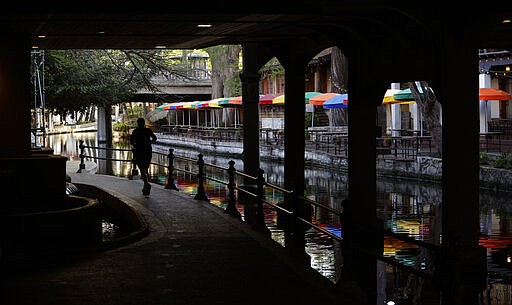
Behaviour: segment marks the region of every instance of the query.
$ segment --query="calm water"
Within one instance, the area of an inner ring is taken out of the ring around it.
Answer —
[[[441,229],[440,214],[441,189],[439,185],[422,182],[378,179],[377,183],[378,199],[378,214],[382,219],[387,229],[397,232],[405,233],[416,239],[437,244]],[[480,195],[480,225],[481,231],[480,244],[487,248],[489,277],[487,290],[481,295],[481,305],[512,305],[512,194],[481,190]],[[415,276],[384,263],[377,262],[379,290],[377,304],[385,304],[391,300],[397,304],[439,304],[438,292],[427,283]],[[341,200],[347,197],[347,177],[345,173],[323,169],[305,168],[306,196],[324,205],[339,210]],[[325,234],[311,230],[306,233],[306,251],[311,257],[311,266],[330,280],[335,281],[339,278],[339,271],[336,267],[343,258],[338,243]],[[428,253],[413,245],[390,238],[385,238],[383,255],[423,270],[432,269]],[[79,160],[78,140],[83,139],[87,145],[97,146],[96,133],[76,133],[50,136],[47,141],[49,146],[53,148],[55,153],[67,156],[71,160]],[[313,222],[340,237],[341,231],[340,220],[324,209],[318,208],[313,211]],[[206,194],[213,204],[224,208],[226,204],[226,187],[222,184],[209,181],[205,185]],[[284,169],[281,163],[261,162],[266,181],[281,186]],[[110,164],[98,162],[99,172],[127,177],[132,169],[130,163],[114,162]],[[277,224],[277,215],[273,209],[265,208],[265,222],[272,234],[274,240],[284,245],[284,234]],[[175,183],[182,192],[196,194],[195,176],[177,171]],[[227,168],[230,158],[209,156],[205,153],[204,162]],[[165,170],[152,165],[151,172],[153,182],[165,184]],[[266,200],[276,203],[283,200],[283,195],[266,187]],[[175,148],[174,155],[197,158],[198,151]],[[175,167],[195,170],[195,165],[176,162]],[[207,169],[206,175],[218,175],[225,178],[225,174],[213,169]],[[128,152],[118,152],[113,157],[117,159],[128,159]],[[165,157],[155,156],[152,161],[167,165]],[[154,150],[167,154],[167,147],[155,145]],[[125,142],[121,141],[113,144],[118,148],[130,148]],[[236,169],[243,169],[242,161],[234,159]],[[243,206],[237,207],[243,217]],[[88,155],[98,155],[92,150]]]

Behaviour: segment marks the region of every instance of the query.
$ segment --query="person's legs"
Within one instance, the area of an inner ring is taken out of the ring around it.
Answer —
[[[141,177],[144,183],[143,190],[142,189],[143,194],[148,195],[149,195],[150,189],[151,189],[151,185],[149,183],[149,178],[148,167],[143,166],[139,166],[139,169],[141,173]]]

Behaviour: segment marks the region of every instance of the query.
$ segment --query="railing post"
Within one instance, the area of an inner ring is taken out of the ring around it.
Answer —
[[[80,140],[79,149],[80,147],[80,156],[79,154],[80,160],[79,168],[77,172],[78,173],[82,173],[82,170],[85,170],[85,147],[84,140]]]
[[[167,179],[165,187],[167,189],[172,189],[178,191],[180,191],[174,183],[173,173],[174,169],[174,155],[173,153],[174,149],[170,148],[169,147],[168,160],[168,170]]]
[[[300,200],[296,192],[297,191],[292,190],[288,196],[288,208],[291,208],[292,213],[287,230],[289,232],[285,232],[285,246],[290,253],[299,257],[303,257],[304,261],[309,264],[310,263],[310,259],[309,255],[305,252],[305,239],[304,224],[297,218],[305,216],[305,210],[303,205],[301,205]]]
[[[130,179],[132,179],[137,176],[138,176],[138,171],[137,166],[135,160],[135,148],[132,148],[132,166],[131,175]]]
[[[236,186],[235,181],[235,176],[236,170],[234,166],[235,162],[232,160],[228,161],[229,167],[227,171],[228,173],[228,204],[225,211],[228,214],[236,216],[241,217],[241,215],[236,208],[235,187]]]
[[[202,154],[198,154],[198,159],[197,163],[198,167],[198,172],[197,176],[198,182],[197,193],[194,198],[195,199],[209,201],[205,193],[204,188],[203,181],[204,183],[204,163],[203,156]]]
[[[265,198],[264,187],[265,183],[264,172],[262,168],[258,168],[256,181],[257,187],[257,195],[256,220],[253,226],[253,228],[268,235],[272,234],[271,233],[267,226],[266,227],[265,222],[263,208],[263,202]]]

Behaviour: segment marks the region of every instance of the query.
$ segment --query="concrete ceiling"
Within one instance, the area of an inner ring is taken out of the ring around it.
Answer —
[[[329,40],[322,34],[328,32],[331,36],[338,31],[342,35],[365,36],[372,35],[379,36],[397,33],[410,37],[424,28],[436,35],[436,29],[442,28],[438,20],[451,20],[444,11],[424,2],[404,5],[396,4],[382,5],[380,1],[345,1],[341,0],[293,1],[272,1],[262,0],[248,3],[228,0],[210,1],[168,1],[164,2],[148,1],[133,2],[91,0],[83,3],[75,2],[63,6],[52,1],[12,3],[10,8],[0,10],[0,32],[4,34],[26,35],[31,37],[33,45],[44,49],[101,48],[121,49],[126,48],[154,48],[158,46],[177,49],[201,48],[221,44],[236,44],[252,42],[268,43],[298,38],[316,41]],[[481,30],[471,34],[480,48],[512,48],[512,23],[506,24],[501,22],[503,18],[512,18],[512,9],[510,1],[503,6],[497,1],[493,7],[478,6],[473,9],[467,4],[465,16],[474,19],[459,26],[461,34],[475,29],[475,24],[481,24]],[[200,28],[199,24],[212,24],[211,28]],[[461,10],[457,16],[460,21]]]

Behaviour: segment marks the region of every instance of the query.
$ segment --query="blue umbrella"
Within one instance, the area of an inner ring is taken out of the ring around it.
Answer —
[[[323,107],[324,109],[341,108],[348,108],[348,94],[339,94],[327,100],[323,103]]]

